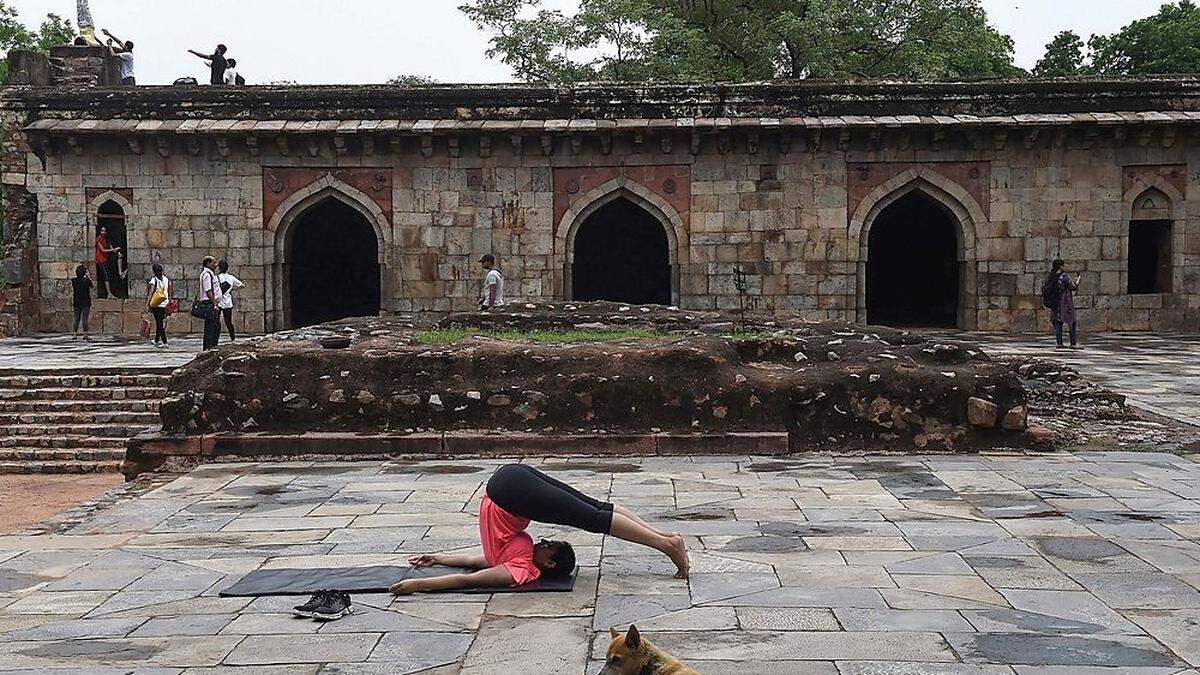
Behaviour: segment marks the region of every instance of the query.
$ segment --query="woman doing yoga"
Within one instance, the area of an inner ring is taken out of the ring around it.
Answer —
[[[526,530],[531,521],[579,528],[593,533],[608,534],[623,540],[651,547],[669,556],[678,568],[675,578],[688,578],[689,565],[685,543],[681,535],[662,530],[648,524],[626,508],[594,499],[528,465],[512,464],[499,468],[489,480],[480,506],[479,521],[482,554],[435,554],[415,556],[408,561],[414,568],[440,565],[473,569],[478,571],[418,579],[406,579],[391,586],[391,592],[398,595],[476,587],[518,586],[530,583],[541,577],[553,578],[572,575],[576,565],[574,550],[568,542],[543,540],[536,544]]]

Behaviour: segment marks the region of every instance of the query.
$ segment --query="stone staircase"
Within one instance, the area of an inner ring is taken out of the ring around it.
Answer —
[[[153,369],[103,371],[96,369],[80,369],[68,371],[0,371],[0,474],[119,472],[127,441],[139,433],[159,426],[158,407],[165,392],[172,368]]]

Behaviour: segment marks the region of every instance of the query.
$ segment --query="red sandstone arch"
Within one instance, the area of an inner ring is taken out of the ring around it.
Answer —
[[[928,167],[917,167],[906,171],[875,188],[860,203],[849,221],[847,251],[848,259],[856,265],[855,320],[866,320],[866,273],[870,230],[879,214],[896,201],[912,192],[919,191],[945,209],[957,226],[957,253],[959,269],[958,327],[964,329],[974,329],[977,324],[978,295],[976,280],[976,228],[989,221],[980,205],[963,187]]]
[[[349,206],[361,214],[374,230],[378,244],[378,262],[380,266],[380,287],[381,299],[384,305],[391,296],[387,263],[391,240],[391,227],[386,215],[375,201],[354,187],[327,174],[320,179],[296,192],[283,202],[266,225],[266,229],[275,233],[273,248],[267,250],[270,259],[266,261],[272,270],[272,282],[265,297],[266,323],[278,331],[290,327],[291,322],[288,260],[293,226],[310,208],[328,199],[335,199]]]

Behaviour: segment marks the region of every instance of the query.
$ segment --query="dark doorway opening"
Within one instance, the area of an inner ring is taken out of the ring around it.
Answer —
[[[381,305],[379,243],[372,225],[361,213],[336,198],[328,198],[312,207],[294,223],[289,243],[288,276],[292,327],[303,327],[350,317],[378,316]]]
[[[868,323],[904,327],[957,327],[960,296],[957,222],[943,207],[922,193],[915,191],[906,195],[884,209],[876,218],[869,234],[866,273],[866,309]]]
[[[1172,288],[1172,221],[1157,221],[1143,220],[1130,222],[1128,261],[1128,293],[1133,294],[1145,294],[1170,293]]]
[[[626,198],[619,198],[595,210],[579,228],[575,236],[572,275],[572,295],[575,300],[602,300],[635,304],[657,304],[670,305],[672,300],[669,243],[662,223],[650,213]]]
[[[107,263],[95,262],[95,277],[97,298],[111,297],[121,299],[128,299],[128,255],[126,214],[117,202],[110,200],[102,203],[97,212],[97,221],[94,234],[97,240],[103,230],[106,234],[106,240],[110,248],[120,248],[120,253],[107,253]],[[102,283],[101,279],[107,279],[109,288]]]

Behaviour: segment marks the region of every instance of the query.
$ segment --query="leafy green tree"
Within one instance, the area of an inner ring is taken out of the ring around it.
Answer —
[[[1191,0],[1180,0],[1176,3],[1163,5],[1157,14],[1131,23],[1113,35],[1092,37],[1089,42],[1094,70],[1099,74],[1112,75],[1168,74],[1200,72],[1200,8]]]
[[[1047,45],[1045,55],[1035,66],[1033,74],[1039,77],[1061,77],[1078,75],[1086,73],[1086,47],[1079,35],[1069,30],[1060,33]]]
[[[979,0],[583,0],[574,15],[542,8],[540,0],[472,0],[460,8],[474,22],[493,36],[488,54],[511,66],[521,80],[567,82],[587,80],[749,80],[779,78],[898,77],[920,79],[996,77],[1022,75],[1012,62],[1013,40],[990,27]]]
[[[7,82],[8,74],[7,52],[13,49],[29,49],[46,52],[53,46],[70,43],[77,34],[70,22],[53,13],[47,15],[37,30],[32,30],[20,21],[16,10],[0,0],[0,56],[5,57],[0,60],[0,83]]]

